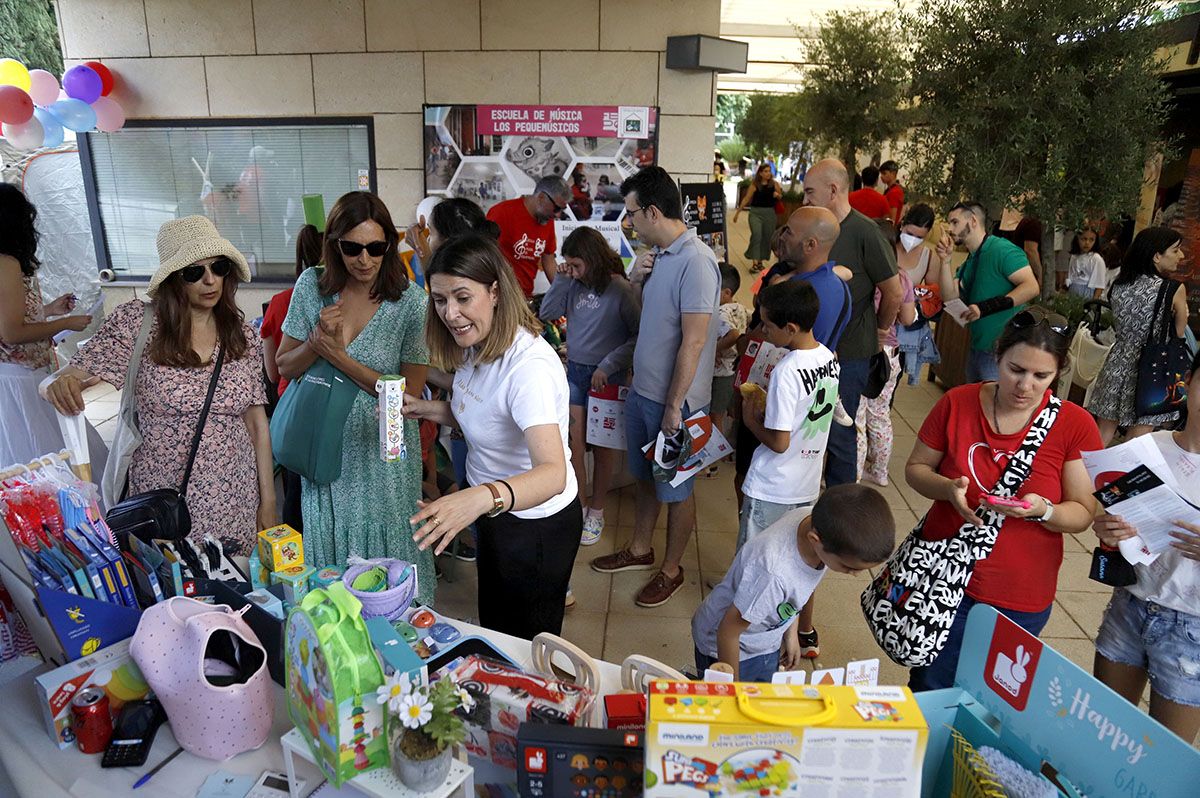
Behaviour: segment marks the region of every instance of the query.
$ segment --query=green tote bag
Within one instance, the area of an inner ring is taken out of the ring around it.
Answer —
[[[348,376],[322,358],[318,358],[301,378],[290,384],[280,400],[270,420],[270,438],[275,461],[284,467],[318,484],[332,483],[340,477],[342,469],[342,454],[345,424],[354,401],[360,389]]]

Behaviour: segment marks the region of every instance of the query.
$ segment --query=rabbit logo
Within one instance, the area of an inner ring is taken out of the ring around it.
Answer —
[[[997,617],[989,652],[984,664],[984,681],[998,696],[1019,711],[1024,711],[1029,697],[1042,647],[1042,643],[1002,615]]]

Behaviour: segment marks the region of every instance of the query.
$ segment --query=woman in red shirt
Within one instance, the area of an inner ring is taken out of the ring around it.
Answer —
[[[1012,317],[997,342],[999,380],[960,386],[946,393],[926,418],[906,467],[906,481],[918,493],[935,501],[924,518],[922,534],[929,540],[950,537],[965,523],[982,523],[975,510],[998,481],[1008,459],[1018,450],[1033,420],[1049,400],[1051,389],[1066,362],[1070,340],[1066,319],[1036,307]],[[968,612],[976,603],[993,606],[1032,634],[1038,635],[1050,617],[1063,550],[1062,535],[1083,532],[1092,522],[1095,510],[1090,481],[1081,459],[1081,452],[1103,448],[1095,421],[1082,407],[1064,401],[1056,420],[1035,455],[1030,475],[1018,492],[1031,507],[995,508],[1006,517],[991,555],[977,563],[944,648],[932,665],[912,669],[909,686],[915,691],[952,686]]]

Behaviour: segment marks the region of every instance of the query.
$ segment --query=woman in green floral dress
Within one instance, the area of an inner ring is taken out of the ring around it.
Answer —
[[[405,376],[407,392],[419,397],[424,387],[428,360],[424,337],[427,298],[425,292],[410,283],[396,248],[400,239],[385,205],[376,195],[354,191],[337,200],[326,223],[324,270],[308,269],[299,276],[282,330],[284,335],[276,358],[281,376],[297,380],[320,356],[342,371],[362,389],[355,398],[344,429],[341,476],[331,484],[318,484],[302,479],[302,506],[306,560],[315,567],[345,566],[348,557],[396,557],[417,565],[420,601],[431,604],[436,580],[431,552],[416,549],[408,519],[417,512],[421,481],[420,441],[417,421],[404,421],[408,458],[387,463],[380,458],[375,382],[382,373]]]

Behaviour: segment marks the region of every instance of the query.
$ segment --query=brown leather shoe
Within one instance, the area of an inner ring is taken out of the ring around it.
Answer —
[[[663,571],[659,570],[652,580],[644,586],[637,596],[635,602],[638,606],[652,608],[665,604],[683,584],[684,576],[682,567],[680,567],[679,572],[674,579],[667,577]]]
[[[591,561],[592,570],[603,573],[612,573],[624,571],[645,570],[650,570],[654,569],[655,556],[652,548],[646,555],[637,556],[633,555],[628,548],[623,548],[612,554],[598,557]]]

